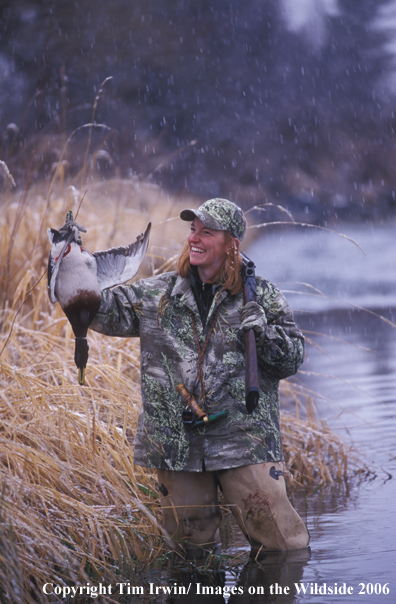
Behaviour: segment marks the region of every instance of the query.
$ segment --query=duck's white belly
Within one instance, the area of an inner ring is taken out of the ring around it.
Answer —
[[[90,292],[100,296],[101,292],[97,277],[97,272],[96,259],[90,254],[84,251],[81,251],[80,247],[76,245],[72,245],[71,251],[62,259],[56,280],[55,289],[55,293],[58,300],[62,307],[68,306],[76,297]]]

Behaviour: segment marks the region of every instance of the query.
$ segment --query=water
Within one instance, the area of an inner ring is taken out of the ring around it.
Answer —
[[[396,224],[388,223],[382,225],[368,224],[335,228],[326,230],[315,227],[281,226],[263,230],[261,238],[249,249],[249,253],[256,263],[257,273],[277,284],[286,294],[293,308],[320,312],[336,308],[348,308],[354,305],[374,309],[396,308],[395,265],[396,240],[395,236]]]
[[[396,422],[396,303],[395,263],[396,251],[395,224],[379,225],[367,225],[344,228],[342,232],[358,243],[365,252],[345,238],[325,231],[295,227],[264,232],[262,238],[251,247],[249,254],[257,263],[257,273],[270,279],[282,289],[296,312],[296,319],[311,339],[323,348],[324,354],[313,346],[307,345],[307,357],[296,379],[317,392],[317,413],[349,444],[353,444],[376,475],[374,479],[351,485],[350,491],[337,492],[326,490],[295,498],[295,505],[307,523],[311,536],[311,552],[270,555],[258,565],[248,561],[248,545],[231,520],[223,528],[224,553],[241,555],[241,565],[234,570],[206,573],[173,570],[151,580],[157,585],[175,586],[175,593],[152,595],[147,598],[131,598],[129,602],[194,603],[297,603],[324,604],[332,602],[371,604],[396,602],[396,548],[395,544],[396,458],[395,444]],[[189,586],[189,594],[180,593]]]
[[[287,293],[299,323],[324,350],[324,355],[311,346],[307,346],[307,358],[298,377],[318,393],[318,413],[348,442],[353,443],[377,473],[377,478],[354,489],[345,497],[310,496],[307,519],[311,535],[312,557],[304,568],[302,582],[319,585],[345,584],[354,588],[352,594],[338,596],[307,594],[293,600],[320,604],[327,601],[364,602],[396,602],[396,555],[394,519],[396,495],[396,328],[386,321],[396,322],[396,288],[395,269],[396,249],[395,224],[354,226],[341,230],[363,248],[366,254],[346,239],[329,233],[308,229],[290,230],[282,235],[279,231],[268,234],[250,250],[251,258],[259,258],[257,271],[276,283],[284,290],[309,292],[309,295]],[[315,295],[307,286],[297,286],[291,282],[310,283],[327,297]],[[390,594],[376,593],[386,591],[385,584],[390,590]]]
[[[316,374],[301,375],[301,380],[324,396],[318,403],[318,413],[348,442],[353,443],[377,474],[377,478],[352,489],[348,497],[310,497],[308,519],[312,540],[312,557],[304,572],[303,581],[318,583],[344,583],[354,587],[353,595],[345,596],[346,602],[360,602],[395,601],[396,587],[395,572],[396,552],[393,516],[395,507],[396,488],[395,479],[389,475],[396,477],[396,460],[394,448],[396,421],[396,341],[394,330],[375,317],[359,312],[338,310],[306,319],[302,323],[311,323],[315,330],[330,333],[334,339],[316,338],[326,349],[328,357],[308,348],[308,369]],[[383,588],[387,583],[394,595],[369,595],[371,585]],[[304,596],[303,601],[319,603],[327,600],[316,596]]]

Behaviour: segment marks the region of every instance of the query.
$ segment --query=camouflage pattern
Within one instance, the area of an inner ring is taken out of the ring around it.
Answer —
[[[207,201],[195,210],[191,209],[183,210],[180,214],[181,219],[187,221],[193,221],[195,217],[199,218],[206,227],[215,230],[224,230],[228,231],[235,237],[242,241],[246,232],[246,219],[240,207],[228,200],[219,198],[215,198]]]
[[[282,293],[267,281],[257,278],[257,300],[267,316],[267,324],[263,333],[257,337],[261,392],[258,406],[250,416],[245,408],[245,358],[244,335],[240,328],[240,310],[243,305],[243,294],[232,296],[227,292],[217,291],[208,316],[205,330],[188,280],[171,272],[130,284],[103,291],[100,309],[90,328],[107,335],[126,337],[140,337],[141,349],[141,380],[142,402],[135,441],[135,464],[165,470],[212,471],[271,461],[280,461],[282,457],[279,417],[278,385],[280,379],[295,374],[302,361],[304,348],[303,337],[294,322],[292,313]],[[201,348],[219,303],[221,307],[206,351],[203,368],[207,400],[206,410],[210,415],[226,409],[229,415],[215,423],[191,430],[182,423],[181,414],[184,407],[182,399],[175,389],[182,382],[187,390],[195,395],[197,402],[204,408],[200,382],[196,384],[198,353],[192,323],[191,310],[194,316]]]

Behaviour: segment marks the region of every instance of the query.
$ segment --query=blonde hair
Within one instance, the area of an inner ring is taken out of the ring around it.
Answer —
[[[228,290],[231,295],[235,295],[242,291],[243,285],[241,271],[243,262],[235,239],[228,231],[224,231],[225,235],[225,243],[229,245],[230,251],[226,253],[225,259],[222,265],[212,278],[207,283],[217,283],[221,285],[223,290]],[[189,245],[187,240],[179,256],[177,266],[177,273],[182,277],[188,277],[191,267]]]

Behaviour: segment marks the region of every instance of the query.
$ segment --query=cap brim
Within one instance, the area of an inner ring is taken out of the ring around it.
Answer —
[[[199,210],[185,209],[180,214],[180,218],[185,221],[192,221],[197,218],[208,228],[214,230],[226,230],[223,225],[215,219],[208,213],[204,211],[197,209]]]
[[[187,209],[180,212],[180,218],[185,221],[193,221],[195,217],[197,217],[193,210],[189,209]]]

